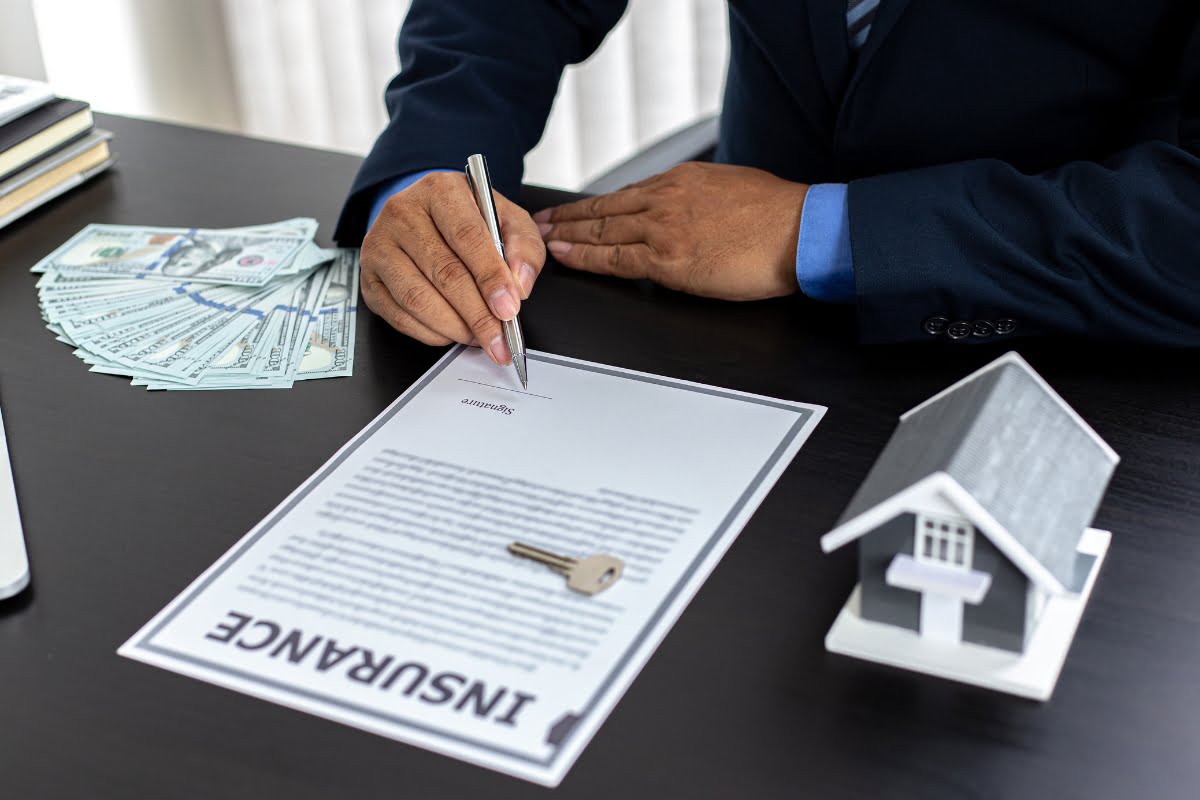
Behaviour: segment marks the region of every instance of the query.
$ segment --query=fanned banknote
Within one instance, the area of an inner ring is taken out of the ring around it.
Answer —
[[[300,380],[345,376],[351,374],[355,342],[355,332],[358,274],[358,250],[340,250],[329,269],[329,281],[319,304],[304,352],[300,360],[295,378]]]
[[[221,230],[89,225],[32,268],[42,274],[37,285],[42,315],[49,329],[95,372],[131,377],[133,384],[151,389],[186,390],[289,388],[294,381],[352,375],[359,275],[358,250],[320,248],[311,241],[317,226],[315,219],[299,218],[263,225]]]

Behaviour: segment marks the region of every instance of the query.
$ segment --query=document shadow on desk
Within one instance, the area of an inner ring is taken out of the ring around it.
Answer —
[[[20,614],[31,606],[34,600],[35,590],[31,579],[30,583],[22,590],[16,594],[8,598],[0,600],[0,621],[12,616]]]

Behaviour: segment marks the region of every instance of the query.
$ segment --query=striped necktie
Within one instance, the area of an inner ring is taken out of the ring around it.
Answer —
[[[847,22],[851,48],[858,51],[868,38],[872,22],[876,14],[880,0],[848,0]]]

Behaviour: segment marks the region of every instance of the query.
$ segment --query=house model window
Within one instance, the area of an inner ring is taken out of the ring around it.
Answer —
[[[931,562],[966,570],[971,567],[973,550],[973,529],[966,520],[950,517],[935,517],[918,513],[916,517],[916,540],[915,555],[917,562]]]

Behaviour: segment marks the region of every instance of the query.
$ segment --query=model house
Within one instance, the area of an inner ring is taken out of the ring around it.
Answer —
[[[1108,534],[1088,529],[1119,458],[1116,454],[1016,353],[1009,353],[901,416],[898,427],[834,529],[820,540],[826,553],[857,541],[860,582],[826,642],[830,650],[1035,696],[1049,696],[1108,542]],[[1039,677],[1025,691],[1007,679],[1032,669]],[[974,665],[1000,669],[1008,678],[976,674]],[[1047,688],[1045,665],[1053,667]]]

